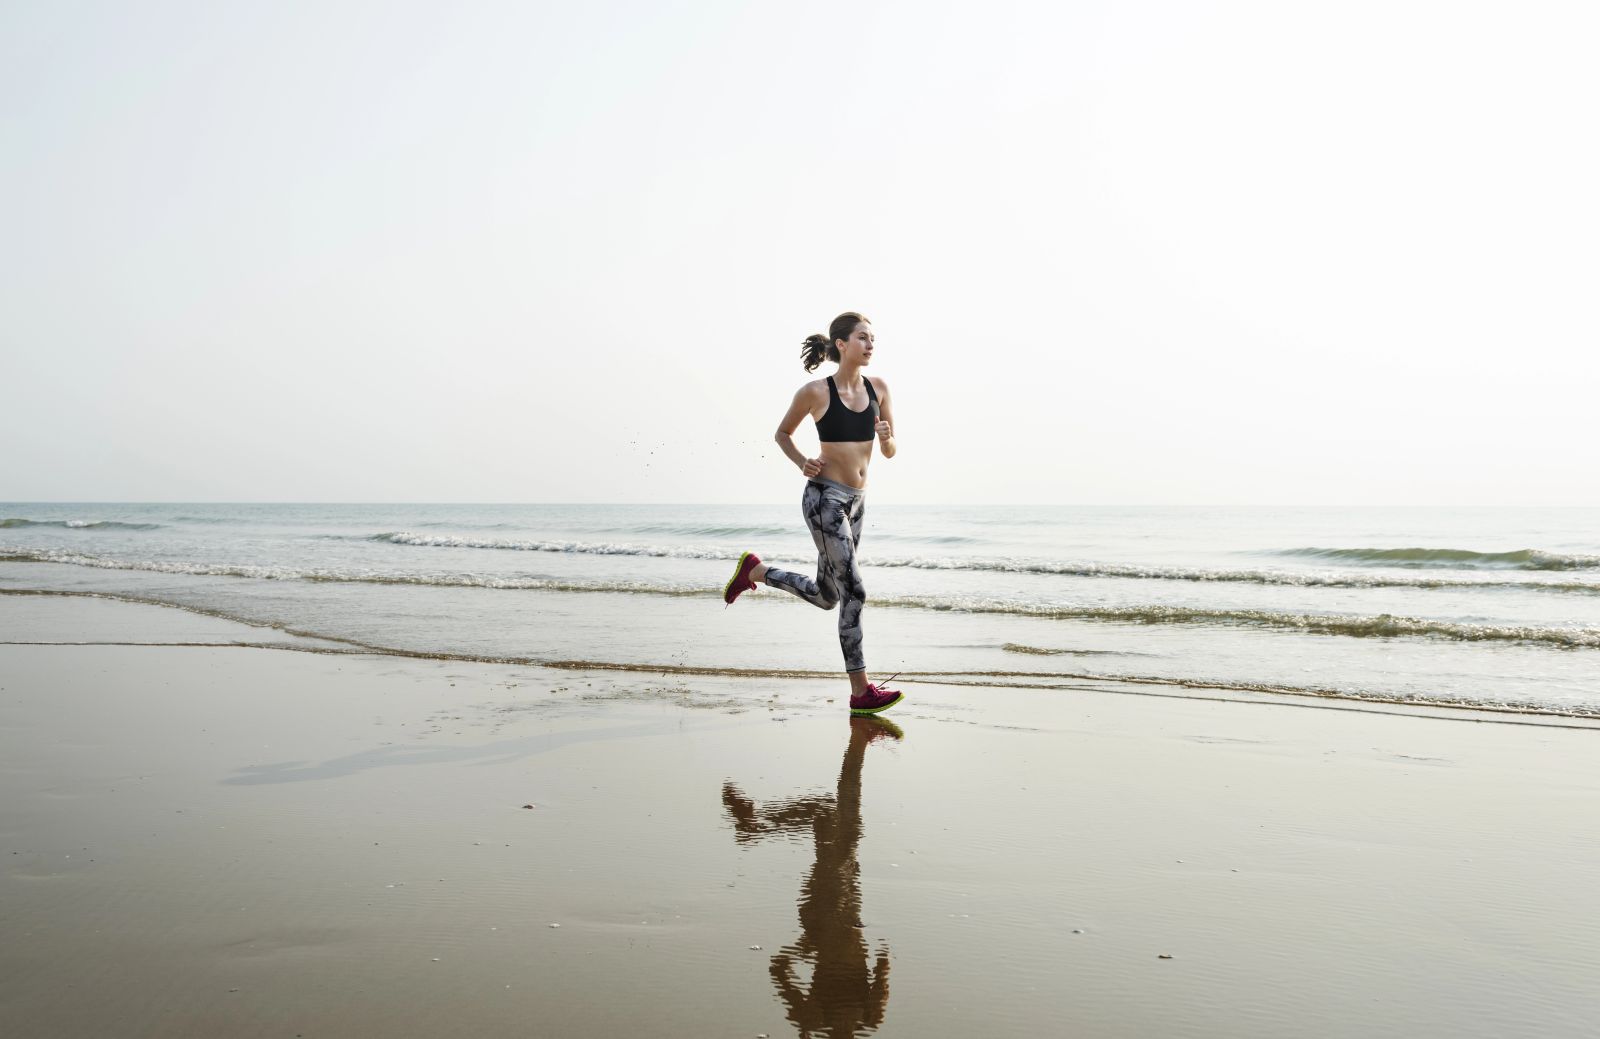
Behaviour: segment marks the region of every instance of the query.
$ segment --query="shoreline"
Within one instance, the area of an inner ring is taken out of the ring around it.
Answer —
[[[1338,710],[1364,710],[1408,716],[1491,722],[1498,716],[1556,720],[1520,723],[1559,725],[1577,729],[1600,728],[1600,710],[1532,705],[1511,701],[1471,700],[1442,696],[1396,696],[1314,686],[1290,686],[1154,676],[1113,675],[1079,672],[987,670],[983,671],[901,671],[897,672],[904,684],[1071,691],[1086,689],[1115,690],[1132,695],[1183,697],[1182,693],[1154,693],[1149,687],[1183,689],[1198,699],[1235,703],[1275,703]],[[238,617],[225,612],[152,597],[111,592],[0,588],[0,597],[97,600],[178,611],[286,636],[278,641],[233,640],[228,645],[339,655],[368,655],[562,670],[765,679],[837,680],[840,672],[787,668],[763,668],[612,661],[552,659],[533,656],[412,650],[310,631],[287,625]],[[1256,694],[1249,700],[1224,695],[1231,693]],[[1022,679],[1056,679],[1052,685]],[[1019,651],[1031,656],[1041,652],[1024,647]],[[28,643],[0,639],[0,645]],[[1382,708],[1416,708],[1390,711]],[[83,642],[73,644],[118,644]]]

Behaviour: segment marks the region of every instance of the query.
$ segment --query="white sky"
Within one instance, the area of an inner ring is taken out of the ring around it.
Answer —
[[[872,316],[880,343],[873,370],[894,388],[901,455],[872,469],[874,501],[975,503],[1600,504],[1596,467],[1600,260],[1600,9],[1591,3],[1364,2],[824,3],[89,3],[0,0],[0,500],[205,500],[790,502],[801,479],[769,439],[800,381],[799,342],[846,308]]]

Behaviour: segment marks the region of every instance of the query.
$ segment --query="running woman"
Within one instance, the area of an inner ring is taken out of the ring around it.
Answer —
[[[806,383],[796,394],[773,439],[808,480],[802,496],[802,513],[819,553],[816,579],[764,565],[755,553],[743,552],[725,591],[725,602],[731,605],[739,595],[761,583],[784,590],[825,610],[839,609],[838,632],[851,689],[850,708],[854,714],[876,714],[901,701],[903,694],[869,682],[864,658],[861,613],[867,598],[856,554],[863,529],[866,479],[875,439],[887,459],[896,455],[890,390],[883,379],[862,374],[871,360],[876,340],[869,320],[859,313],[847,312],[833,319],[828,336],[810,335],[802,346],[801,359],[807,373],[815,370],[825,359],[837,363],[837,371],[827,378]],[[806,458],[792,438],[807,414],[815,421],[820,445],[818,458]]]

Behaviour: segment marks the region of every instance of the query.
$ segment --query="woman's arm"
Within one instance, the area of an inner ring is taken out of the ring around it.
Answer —
[[[884,379],[874,377],[873,382],[878,392],[879,406],[879,415],[875,427],[878,442],[884,458],[893,458],[897,452],[897,446],[894,436],[892,406],[889,387]]]
[[[808,478],[818,475],[823,467],[822,459],[808,459],[793,442],[793,435],[804,419],[815,411],[818,383],[808,383],[797,392],[774,437],[780,449]]]

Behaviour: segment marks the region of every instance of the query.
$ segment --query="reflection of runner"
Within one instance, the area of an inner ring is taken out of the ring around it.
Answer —
[[[856,849],[861,837],[861,771],[867,744],[878,738],[902,739],[902,732],[886,719],[852,716],[850,742],[846,750],[835,795],[795,798],[758,808],[730,782],[723,785],[723,803],[733,818],[737,842],[752,843],[767,835],[812,830],[817,861],[801,888],[799,911],[802,936],[773,957],[769,972],[799,1034],[853,1037],[882,1024],[889,995],[889,959],[887,947],[880,943],[873,965],[869,966],[869,949],[862,930],[860,880]],[[813,963],[810,989],[804,989],[795,974],[796,961]]]
[[[903,697],[900,692],[881,688],[867,680],[861,619],[866,593],[856,555],[865,518],[865,485],[875,437],[885,458],[896,455],[889,387],[883,379],[862,374],[871,359],[876,343],[870,322],[860,314],[848,312],[833,319],[828,336],[810,335],[802,348],[802,363],[809,373],[827,359],[838,363],[836,374],[805,384],[796,394],[775,435],[776,443],[809,480],[802,496],[802,512],[819,555],[816,578],[765,566],[755,553],[743,552],[724,591],[727,604],[760,583],[784,590],[823,609],[839,609],[839,637],[851,688],[851,710],[858,713],[876,713],[887,709]],[[808,459],[795,444],[792,437],[808,414],[816,421],[820,456]]]

